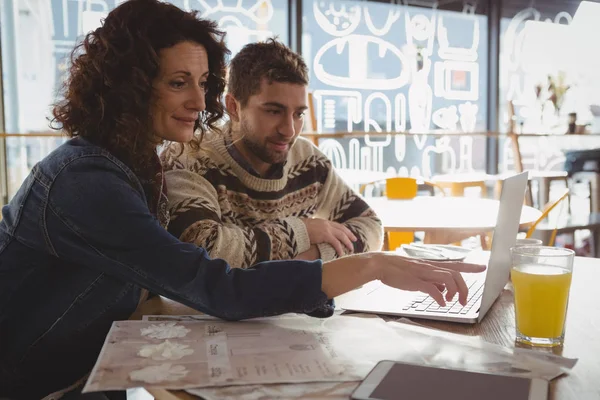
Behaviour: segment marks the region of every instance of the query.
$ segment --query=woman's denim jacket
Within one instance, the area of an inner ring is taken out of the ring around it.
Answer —
[[[11,202],[3,208],[0,226],[0,396],[27,397],[41,396],[69,385],[89,371],[95,361],[112,322],[129,318],[138,304],[142,288],[223,319],[233,320],[291,312],[309,312],[323,307],[327,300],[321,289],[322,262],[282,261],[263,262],[248,270],[232,268],[223,260],[209,258],[204,249],[180,241],[163,229],[149,210],[141,183],[130,169],[104,149],[77,137],[63,145],[34,167]]]

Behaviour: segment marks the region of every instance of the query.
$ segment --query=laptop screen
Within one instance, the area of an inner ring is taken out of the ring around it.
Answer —
[[[481,303],[479,314],[480,319],[484,316],[504,287],[509,279],[511,259],[510,254],[510,248],[515,245],[520,223],[520,219],[526,191],[528,178],[528,173],[524,172],[505,179],[503,183],[499,204],[497,220],[493,235],[492,247],[486,276],[485,287]]]

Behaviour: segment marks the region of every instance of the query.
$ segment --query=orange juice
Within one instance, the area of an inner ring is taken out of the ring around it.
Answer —
[[[560,338],[563,334],[572,274],[570,270],[556,266],[533,264],[516,266],[512,268],[511,275],[514,288],[517,330],[523,335],[533,338]]]

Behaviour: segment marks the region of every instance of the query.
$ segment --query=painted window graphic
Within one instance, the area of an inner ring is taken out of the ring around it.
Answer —
[[[123,0],[0,0],[0,7],[5,118],[5,130],[10,133],[23,133],[49,130],[50,105],[55,101],[57,91],[61,85],[68,67],[68,57],[76,43],[83,35],[99,26],[109,11],[125,1]],[[170,3],[186,10],[197,10],[201,16],[217,21],[222,30],[227,31],[227,44],[233,55],[246,44],[274,36],[288,43],[288,2],[280,0],[171,0]],[[7,139],[7,157],[9,180],[9,199],[13,195],[34,164],[63,142],[63,139],[31,138],[20,137]]]
[[[487,18],[475,1],[396,0],[382,1],[322,0],[302,0],[302,51],[310,70],[317,132],[365,132],[365,137],[337,140],[321,139],[319,144],[337,167],[427,176],[438,173],[481,171],[485,168],[485,138],[481,136],[463,136],[457,134],[486,131],[488,56]],[[577,112],[577,123],[600,126],[600,106],[591,109],[590,104],[600,104],[600,80],[594,76],[600,70],[595,52],[586,51],[586,32],[592,31],[600,14],[600,3],[583,1],[558,6],[547,12],[542,1],[517,11],[502,10],[500,46],[500,131],[506,131],[508,101],[513,100],[518,130],[537,133],[560,131],[568,113]],[[48,130],[49,106],[54,100],[67,68],[66,58],[80,36],[99,25],[106,14],[125,0],[0,0],[0,27],[2,38],[2,64],[6,131],[22,133]],[[288,0],[168,0],[185,10],[198,10],[201,16],[215,20],[228,33],[227,43],[234,54],[245,44],[273,36],[288,44]],[[7,138],[7,155],[10,198],[35,163],[61,143],[64,139]],[[577,138],[567,143],[556,138],[542,139],[521,145],[525,168],[558,169],[563,161],[562,150],[585,139]],[[536,85],[545,84],[548,74],[559,87],[561,81],[571,86],[566,95],[553,102],[546,87],[536,94]],[[500,141],[500,171],[511,170],[514,165],[510,142]],[[405,135],[374,136],[372,132],[409,132]],[[437,7],[454,3],[460,11],[446,11]],[[572,39],[574,30],[580,31],[579,41]],[[442,137],[424,134],[432,131],[443,133]],[[580,2],[585,11],[575,15]],[[586,63],[579,57],[588,53]],[[551,48],[542,43],[553,42]]]
[[[432,8],[409,6],[395,2],[388,4],[353,1],[311,0],[304,7],[303,53],[311,68],[311,86],[314,98],[318,132],[408,132],[416,134],[434,131],[453,133],[485,131],[485,89],[487,65],[487,32],[480,27],[487,25],[487,17],[476,14],[474,8],[465,4],[463,12],[441,11],[434,3]],[[320,140],[320,146],[339,168],[361,169],[427,176],[441,169],[453,172],[474,170],[473,157],[483,157],[483,152],[474,152],[474,142],[472,137],[438,139],[414,136],[367,136],[363,139],[337,140]],[[474,162],[482,168],[485,162],[482,158]]]

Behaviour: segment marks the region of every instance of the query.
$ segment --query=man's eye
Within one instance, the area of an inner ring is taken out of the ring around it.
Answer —
[[[280,113],[280,110],[267,110],[267,113],[274,115],[276,115]]]
[[[304,118],[306,114],[303,112],[298,113],[296,114],[296,118],[301,119],[303,119]]]

